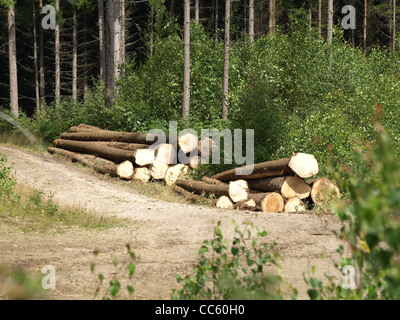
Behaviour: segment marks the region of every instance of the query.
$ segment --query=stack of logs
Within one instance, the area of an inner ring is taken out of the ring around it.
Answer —
[[[154,144],[153,139],[146,134],[110,131],[105,130],[84,124],[70,128],[68,133],[62,133],[59,138],[54,141],[54,147],[49,147],[48,152],[52,154],[60,154],[75,162],[88,166],[100,173],[129,180],[135,180],[147,182],[151,179],[156,180],[164,180],[167,185],[173,185],[173,190],[192,202],[197,202],[203,198],[212,198],[212,202],[219,208],[228,209],[238,209],[268,212],[295,212],[304,211],[315,205],[323,206],[333,197],[339,195],[339,189],[328,178],[322,178],[311,180],[304,180],[312,177],[318,173],[318,163],[313,155],[301,153],[294,154],[291,158],[260,163],[253,166],[234,169],[217,174],[211,177],[203,177],[201,181],[188,180],[184,176],[192,169],[196,169],[202,157],[209,157],[213,146],[213,141],[209,138],[198,139],[193,134],[185,134],[176,138],[176,144],[168,143]],[[192,157],[187,156],[185,163],[177,163],[179,152],[187,155],[196,154]]]

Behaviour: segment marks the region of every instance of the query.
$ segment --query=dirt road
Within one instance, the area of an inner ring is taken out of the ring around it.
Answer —
[[[166,202],[145,197],[134,190],[99,178],[99,176],[63,161],[48,156],[31,153],[7,146],[0,145],[0,152],[6,155],[10,164],[14,163],[17,179],[20,183],[54,192],[56,201],[62,205],[73,205],[95,210],[97,214],[114,216],[131,219],[133,225],[128,228],[109,229],[105,231],[70,228],[64,232],[26,233],[9,229],[0,223],[0,264],[20,266],[31,272],[39,275],[43,265],[53,265],[56,270],[57,281],[55,290],[50,293],[54,299],[89,299],[93,297],[96,279],[90,272],[90,265],[94,260],[92,252],[96,249],[100,250],[96,268],[107,276],[114,272],[113,258],[125,257],[125,244],[129,242],[138,256],[135,284],[135,299],[170,299],[171,290],[178,287],[174,275],[178,273],[182,275],[187,275],[198,260],[197,253],[204,239],[210,239],[217,222],[221,221],[222,231],[228,238],[233,236],[232,220],[239,222],[249,219],[260,227],[264,227],[269,234],[268,241],[276,243],[276,249],[282,257],[282,277],[299,290],[299,298],[307,298],[306,289],[302,273],[310,271],[311,266],[315,266],[319,277],[323,278],[323,272],[334,273],[332,260],[337,258],[335,252],[339,244],[331,230],[339,228],[338,219],[331,215],[320,216],[315,214],[258,214],[226,210]]]

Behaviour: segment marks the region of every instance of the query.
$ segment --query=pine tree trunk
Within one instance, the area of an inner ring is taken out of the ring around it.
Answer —
[[[103,0],[98,0],[98,16],[99,36],[99,42],[100,62],[100,76],[103,81],[106,82],[106,76],[105,78],[106,73],[105,68],[105,52],[104,31],[104,4]]]
[[[44,57],[44,43],[43,32],[43,28],[40,27],[39,30],[39,67],[40,87],[40,96],[42,100],[41,105],[43,100],[44,102],[45,94],[45,77],[44,64],[45,66]],[[39,7],[42,8],[43,6],[43,0],[39,0]]]
[[[188,120],[190,109],[190,0],[184,0],[184,77],[183,100],[183,118]]]
[[[215,42],[218,42],[218,25],[219,15],[218,17],[219,11],[219,1],[217,0],[215,0],[215,27],[214,25],[215,29]]]
[[[74,101],[78,100],[77,99],[77,12],[75,7],[73,10],[73,41],[72,68],[72,96]]]
[[[58,106],[60,101],[60,94],[61,80],[60,59],[60,25],[57,21],[55,28],[55,96],[56,106]],[[60,0],[56,0],[55,5],[56,3],[56,12],[58,12],[60,8],[59,3]]]
[[[38,51],[37,36],[37,32],[36,13],[37,15],[35,2],[34,1],[32,5],[33,7],[33,35],[34,49],[33,47],[34,55],[34,62],[35,82],[35,93],[36,109],[37,113],[40,109],[40,91],[38,63]]]
[[[269,35],[272,36],[275,34],[276,26],[276,4],[275,0],[270,0],[269,9],[270,13],[269,22]]]
[[[117,80],[119,78],[120,70],[119,70],[121,62],[120,60],[121,54],[120,56],[121,44],[121,5],[120,0],[114,0],[115,5],[114,12],[114,75]]]
[[[253,42],[254,42],[254,0],[249,0],[249,33],[250,41]]]
[[[333,33],[333,0],[328,0],[328,20],[327,37],[327,41],[330,45],[332,43]]]
[[[228,117],[228,101],[229,95],[228,97],[229,91],[229,70],[230,48],[230,24],[231,0],[225,0],[225,28],[224,61],[223,85],[223,100],[222,119],[227,121]]]
[[[120,59],[120,63],[122,66],[125,62],[126,52],[126,6],[126,0],[121,0],[121,36]]]
[[[10,91],[10,99],[11,113],[16,117],[18,117],[19,110],[18,101],[18,86],[17,63],[16,40],[15,12],[15,8],[14,4],[8,9],[8,29],[9,51],[9,69]]]
[[[83,91],[84,103],[88,102],[87,101],[87,93],[89,89],[88,82],[88,58],[87,31],[86,33],[87,27],[87,17],[86,12],[83,16],[83,27],[85,31],[83,40],[84,44],[84,54],[83,58],[84,62],[83,63],[84,67],[83,82]]]
[[[319,0],[318,5],[318,29],[319,37],[322,38],[322,0]]]
[[[312,0],[308,0],[308,10],[309,26],[310,31],[312,28]]]
[[[392,47],[393,51],[396,51],[396,13],[397,11],[396,0],[393,0],[393,36]]]
[[[368,6],[368,1],[366,0],[364,0],[364,14],[363,31],[363,48],[365,54],[367,50],[367,30]]]
[[[150,56],[153,56],[154,50],[154,10],[153,6],[151,6],[150,17]]]
[[[106,83],[105,104],[107,108],[112,109],[114,104],[113,100],[114,82],[114,0],[107,0],[106,5]]]
[[[195,23],[198,24],[199,22],[199,0],[195,0]]]
[[[259,1],[259,11],[258,9],[259,15],[259,21],[258,32],[259,34],[263,34],[263,0]]]

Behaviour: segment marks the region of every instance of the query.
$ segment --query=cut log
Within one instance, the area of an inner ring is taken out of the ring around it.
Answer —
[[[178,194],[184,197],[189,201],[194,203],[198,202],[201,198],[199,195],[192,193],[178,186],[174,185],[173,187],[173,191]]]
[[[148,166],[152,164],[155,160],[155,153],[153,149],[139,149],[135,151],[135,163],[139,166]]]
[[[307,210],[305,205],[303,201],[297,197],[293,197],[295,198],[288,199],[288,200],[286,203],[284,208],[284,212],[289,213],[302,212]]]
[[[140,181],[144,183],[148,182],[150,180],[151,176],[149,169],[145,167],[141,167],[143,168],[136,168],[132,177],[132,179],[136,181]]]
[[[189,158],[188,165],[192,170],[197,169],[200,163],[201,159],[199,156],[195,155]]]
[[[101,141],[97,141],[93,143],[95,143],[119,149],[126,150],[135,151],[141,149],[145,149],[149,148],[149,145],[144,144],[132,143],[121,142]]]
[[[290,176],[285,179],[280,190],[282,195],[286,198],[290,199],[291,198],[298,197],[299,199],[303,199],[307,198],[310,194],[311,188],[304,180],[298,177],[294,176]]]
[[[111,141],[120,142],[137,143],[150,145],[154,143],[157,139],[156,135],[136,133],[124,132],[109,131],[103,130],[90,130],[88,131],[79,132],[71,133],[63,133],[60,135],[60,139],[72,140],[81,141]]]
[[[207,158],[211,155],[213,147],[214,144],[212,139],[207,137],[204,137],[200,139],[198,143],[198,152],[202,157]]]
[[[191,192],[195,192],[195,193],[200,195],[203,194],[210,195],[214,195],[218,198],[222,196],[229,196],[229,185],[226,184],[222,185],[216,185],[205,183],[207,182],[188,180],[182,179],[178,179],[175,184]]]
[[[130,151],[122,150],[102,145],[95,143],[90,143],[79,141],[66,140],[60,139],[54,140],[54,146],[60,148],[75,152],[89,154],[113,161],[124,162],[122,161],[128,160],[135,163],[135,157],[134,152]]]
[[[233,202],[237,203],[238,202],[245,200],[247,200],[249,195],[249,190],[247,182],[244,180],[238,180],[236,181],[230,182],[229,187],[229,195]]]
[[[103,174],[108,174],[112,177],[120,177],[125,179],[129,179],[132,175],[134,170],[132,163],[124,162],[123,164],[117,165],[110,161],[105,159],[102,159],[92,155],[82,154],[77,153],[62,149],[52,147],[48,147],[48,152],[52,154],[59,154],[66,157],[74,162],[78,162],[82,164],[92,168],[96,171]]]
[[[176,164],[177,162],[177,152],[175,147],[171,144],[160,144],[157,148],[155,152],[155,160],[159,162],[161,162],[167,165]]]
[[[314,203],[315,204],[321,207],[325,206],[326,205],[333,199],[334,199],[338,198],[340,194],[340,190],[339,189],[332,181],[325,177],[321,177],[323,178],[316,179],[312,184],[311,193],[311,198]]]
[[[238,210],[242,210],[255,211],[256,209],[256,202],[252,199],[248,200],[244,200],[239,202],[235,204],[234,208]]]
[[[69,129],[69,132],[72,133],[81,132],[85,132],[95,130],[101,130],[103,129],[94,126],[83,124],[78,125],[80,126],[74,126]]]
[[[202,176],[202,180],[203,182],[215,185],[227,185],[227,184],[218,180],[214,179],[204,176],[203,178]]]
[[[196,149],[197,149],[199,141],[198,142],[198,138],[196,135],[189,133],[188,133],[181,135],[178,139],[178,145],[181,150],[186,154],[190,153],[191,152]]]
[[[284,200],[282,196],[278,193],[269,193],[262,199],[261,204],[261,211],[266,212],[271,212],[275,213],[279,212],[283,212],[284,208]]]
[[[226,196],[222,196],[220,197],[219,197],[216,203],[216,207],[222,209],[234,209],[234,205],[230,198]]]
[[[178,164],[168,168],[165,175],[165,181],[167,185],[171,185],[175,184],[176,180],[188,174],[188,166],[187,166],[183,164]]]
[[[255,190],[266,192],[276,192],[276,191],[280,192],[281,189],[284,182],[287,177],[283,176],[284,177],[275,177],[260,179],[252,180],[248,180],[248,184],[250,189]]]
[[[150,173],[152,177],[156,180],[162,180],[165,178],[166,172],[168,169],[169,168],[167,164],[160,162],[156,160],[153,163],[150,167]]]
[[[212,178],[222,181],[232,181],[242,179],[247,180],[251,180],[263,178],[282,176],[288,176],[296,174],[302,178],[310,177],[318,173],[318,163],[313,155],[298,153],[287,159],[282,159],[276,160],[255,164],[252,166],[246,166],[239,168],[229,170],[212,176]]]

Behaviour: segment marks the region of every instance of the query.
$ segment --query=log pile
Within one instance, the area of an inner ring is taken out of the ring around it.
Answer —
[[[222,172],[211,177],[203,177],[201,181],[190,180],[185,178],[191,169],[196,169],[200,162],[201,158],[210,156],[213,145],[212,139],[208,138],[198,139],[195,135],[187,133],[177,137],[170,136],[157,144],[153,144],[158,137],[148,134],[109,131],[83,124],[69,128],[69,132],[63,133],[54,142],[54,147],[47,148],[50,154],[59,154],[71,160],[92,168],[99,173],[127,180],[134,180],[144,182],[151,180],[161,180],[172,187],[173,191],[191,202],[195,203],[202,199],[207,198],[218,208],[268,212],[295,212],[304,211],[316,205],[322,207],[333,198],[339,195],[339,188],[326,178],[304,180],[314,176],[319,172],[318,163],[314,156],[309,154],[298,153],[289,158],[259,163],[251,167],[247,166]],[[182,164],[177,161],[182,158],[186,160]],[[186,157],[181,157],[182,152]]]

